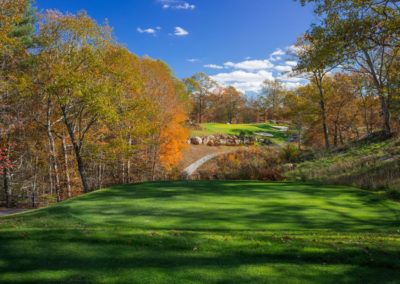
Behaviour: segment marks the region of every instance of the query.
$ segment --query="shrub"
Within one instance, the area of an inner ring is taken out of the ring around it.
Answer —
[[[301,153],[299,149],[295,145],[291,144],[288,144],[282,148],[279,155],[282,161],[288,163],[295,163],[300,161],[300,155]]]
[[[268,150],[257,148],[251,148],[242,150],[222,156],[209,163],[202,167],[199,171],[201,179],[214,179],[237,180],[260,180],[277,181],[283,179],[279,156],[276,151],[271,148],[265,148]]]

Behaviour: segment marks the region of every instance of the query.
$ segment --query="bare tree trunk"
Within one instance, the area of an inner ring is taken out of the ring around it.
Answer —
[[[66,182],[67,190],[67,194],[68,198],[71,198],[72,196],[71,184],[70,179],[68,161],[68,152],[65,137],[63,134],[62,139],[62,147],[64,158],[64,165]]]
[[[57,153],[56,153],[54,137],[51,132],[51,129],[48,133],[49,142],[50,162],[50,171],[54,173],[53,177],[54,175],[55,182],[54,186],[57,198],[57,202],[58,202],[62,201],[61,192],[60,178],[59,173],[57,157]]]
[[[10,182],[10,177],[9,170],[5,167],[3,170],[3,184],[5,192],[6,200],[6,206],[7,208],[11,208],[12,204],[12,190]]]
[[[78,171],[80,175],[81,180],[84,192],[84,193],[88,193],[90,190],[89,184],[88,184],[86,171],[84,163],[79,149],[76,145],[73,147],[75,153],[78,167]]]
[[[368,66],[370,70],[369,71],[372,76],[373,81],[376,88],[377,89],[381,107],[381,113],[383,120],[383,128],[384,132],[387,136],[391,135],[390,117],[389,102],[390,104],[389,100],[390,99],[385,96],[384,88],[384,84],[382,79],[382,75],[377,72],[376,73],[375,67],[371,58],[371,57],[368,52],[364,50],[364,55]]]
[[[122,184],[125,184],[125,162],[123,158],[122,161]]]
[[[156,149],[155,149],[156,147],[153,148],[152,159],[152,167],[151,171],[152,173],[151,180],[154,181],[155,181],[156,169]]]
[[[364,124],[365,124],[367,132],[367,135],[370,135],[372,131],[371,130],[368,118],[368,108],[366,98],[361,94],[362,103],[363,113]]]
[[[97,184],[98,188],[101,188],[102,186],[102,164],[101,159],[97,167],[98,169],[97,180]]]
[[[52,103],[49,95],[48,99],[47,110],[47,118],[46,127],[49,145],[50,164],[49,167],[50,173],[52,173],[54,169],[55,186],[55,189],[57,197],[57,202],[61,202],[61,190],[59,173],[57,157],[57,153],[56,152],[54,136],[52,130],[51,116],[52,112]]]
[[[37,172],[38,158],[36,155],[35,159],[34,176],[32,187],[31,202],[32,200],[32,208],[36,208],[36,200],[37,182]]]
[[[341,145],[344,145],[344,141],[342,133],[342,131],[339,127],[339,137]]]
[[[50,192],[49,190],[50,195],[53,195],[53,191],[54,187],[53,182],[52,165],[51,158],[49,155],[49,161],[48,168],[49,176],[50,188]]]
[[[84,193],[88,193],[90,190],[89,184],[87,179],[87,175],[83,159],[81,153],[82,141],[78,141],[76,135],[75,137],[74,128],[72,124],[69,120],[67,114],[66,106],[61,106],[61,109],[63,114],[64,122],[67,128],[72,144],[76,159],[79,173]]]
[[[326,111],[325,106],[325,101],[322,83],[322,77],[320,76],[315,75],[316,82],[319,90],[320,103],[319,101],[320,106],[320,110],[322,121],[323,132],[325,141],[325,146],[328,150],[330,148],[329,133],[327,125]]]
[[[338,129],[337,122],[335,122],[334,125],[334,147],[337,147],[338,143]]]
[[[391,134],[390,117],[390,113],[388,103],[389,105],[388,101],[383,94],[380,94],[379,97],[380,98],[381,108],[383,120],[383,128],[386,135],[388,136]],[[381,90],[380,93],[382,92]]]
[[[198,123],[200,124],[202,123],[203,109],[203,105],[202,96],[200,93],[199,98],[199,108],[198,112],[199,110],[198,117]]]
[[[127,162],[127,182],[128,184],[131,183],[130,173],[131,171],[131,162],[130,157]]]

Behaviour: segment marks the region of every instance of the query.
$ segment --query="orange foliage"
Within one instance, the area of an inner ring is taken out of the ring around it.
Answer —
[[[184,123],[187,119],[187,114],[181,111],[175,113],[172,117],[170,121],[161,131],[160,159],[161,164],[168,169],[169,169],[176,165],[181,161],[182,157],[182,151],[187,145],[188,129],[184,127]]]

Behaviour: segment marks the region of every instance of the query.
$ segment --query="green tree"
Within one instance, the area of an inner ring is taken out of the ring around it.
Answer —
[[[191,97],[193,102],[193,115],[196,119],[197,123],[204,123],[204,118],[207,112],[209,105],[209,98],[212,93],[213,89],[217,88],[217,83],[204,73],[197,73],[191,77],[183,80]]]

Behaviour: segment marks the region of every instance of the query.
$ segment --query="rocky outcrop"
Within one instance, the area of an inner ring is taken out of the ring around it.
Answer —
[[[189,144],[196,145],[219,146],[230,146],[235,147],[233,146],[253,145],[257,142],[261,144],[268,145],[272,144],[271,140],[264,138],[258,138],[251,136],[246,136],[224,135],[209,135],[202,137],[195,136],[197,137],[191,137],[188,141]]]

